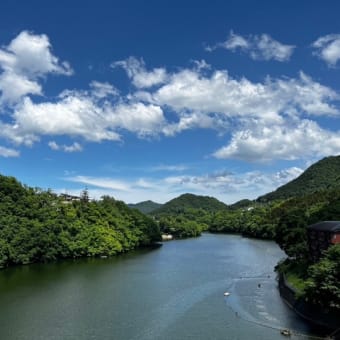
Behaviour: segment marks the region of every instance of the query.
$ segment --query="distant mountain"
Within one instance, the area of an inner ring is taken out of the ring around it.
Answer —
[[[175,214],[180,213],[188,209],[200,209],[211,212],[227,209],[227,205],[223,203],[215,198],[207,196],[201,196],[187,193],[180,196],[167,202],[163,206],[156,210],[152,212],[152,215],[167,214]]]
[[[134,204],[129,204],[127,205],[131,208],[136,209],[145,214],[151,213],[153,211],[162,207],[162,204],[154,202],[150,200],[145,201]]]
[[[254,205],[254,201],[247,199],[242,199],[244,200],[237,201],[237,202],[230,205],[229,204],[229,208],[236,210],[242,208],[246,208],[251,206]]]
[[[284,199],[301,196],[325,189],[331,189],[336,187],[340,187],[340,156],[329,156],[315,163],[306,170],[298,177],[292,181],[280,187],[275,191],[259,197],[257,201],[263,202],[272,201],[278,199]]]

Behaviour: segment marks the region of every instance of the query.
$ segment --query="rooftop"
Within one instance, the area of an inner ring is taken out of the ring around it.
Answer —
[[[323,221],[311,225],[307,227],[307,229],[312,230],[323,231],[340,232],[340,221]]]

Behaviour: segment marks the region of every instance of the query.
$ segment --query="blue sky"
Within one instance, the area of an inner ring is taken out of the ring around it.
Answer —
[[[323,157],[340,154],[340,23],[338,19],[340,4],[334,1],[300,1],[111,1],[107,0],[85,1],[16,1],[2,0],[0,7],[0,173],[16,177],[29,186],[77,194],[86,187],[95,199],[105,194],[132,203],[150,199],[162,203],[186,192],[214,196],[228,204],[244,198],[255,198],[293,179],[311,164]]]

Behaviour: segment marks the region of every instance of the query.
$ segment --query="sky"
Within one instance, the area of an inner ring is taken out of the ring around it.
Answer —
[[[340,154],[340,1],[284,0],[273,1],[159,0],[138,1],[126,0],[15,1],[1,0],[0,5],[0,174],[14,177],[28,186],[77,195],[87,187],[91,198],[99,199],[104,194],[129,203],[151,200],[163,203],[184,193],[213,196],[228,204],[247,198],[252,199],[271,191],[297,177],[310,165],[327,156]]]

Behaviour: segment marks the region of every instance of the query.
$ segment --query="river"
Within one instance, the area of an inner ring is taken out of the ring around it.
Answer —
[[[156,339],[171,340],[193,339],[197,340],[240,339],[274,340],[283,338],[279,331],[268,327],[279,328],[283,327],[307,334],[311,332],[307,324],[293,313],[280,299],[273,270],[275,265],[285,255],[274,242],[255,240],[233,235],[221,235],[205,234],[199,238],[171,241],[156,249],[150,250],[140,250],[112,258],[71,260],[48,264],[37,264],[10,268],[0,271],[0,339],[5,340],[93,339],[142,340]],[[223,296],[226,291],[231,292],[228,297]],[[294,339],[307,338],[295,335]]]

